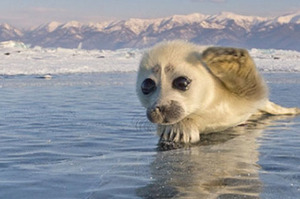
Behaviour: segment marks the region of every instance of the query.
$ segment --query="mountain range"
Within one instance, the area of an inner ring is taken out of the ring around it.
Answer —
[[[183,39],[202,45],[213,45],[230,46],[248,48],[267,48],[295,50],[300,51],[300,12],[293,13],[276,17],[267,17],[245,16],[227,12],[223,12],[216,15],[206,15],[198,13],[187,15],[175,15],[170,17],[154,19],[132,19],[98,23],[82,23],[75,21],[71,21],[67,23],[52,22],[35,28],[27,29],[19,29],[7,24],[0,24],[0,41],[14,40],[23,42],[32,46],[73,48],[96,49],[140,48],[148,47],[156,43],[164,40]]]

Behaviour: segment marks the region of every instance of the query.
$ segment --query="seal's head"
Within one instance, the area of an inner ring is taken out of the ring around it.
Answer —
[[[150,121],[162,125],[169,125],[177,123],[196,113],[199,109],[203,109],[210,97],[207,85],[208,82],[212,81],[210,76],[200,60],[200,53],[201,49],[195,45],[181,41],[171,41],[158,44],[144,54],[140,63],[136,86],[137,94],[142,104],[147,110],[147,116]]]

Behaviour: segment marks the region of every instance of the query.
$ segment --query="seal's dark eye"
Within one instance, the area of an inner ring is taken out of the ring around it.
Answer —
[[[155,90],[156,89],[156,85],[154,81],[155,80],[153,80],[149,78],[148,78],[146,79],[145,79],[141,85],[141,87],[143,94],[147,95],[148,94],[149,94]]]
[[[175,80],[174,78],[173,84],[173,88],[175,88],[179,90],[185,91],[189,89],[189,86],[192,80],[191,81],[188,77],[180,76],[181,77],[177,77]]]

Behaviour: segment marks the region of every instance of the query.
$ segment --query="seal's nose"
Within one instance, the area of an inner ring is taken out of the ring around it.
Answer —
[[[163,107],[161,106],[154,106],[153,108],[149,108],[147,111],[147,118],[153,123],[158,123],[162,122],[163,116],[162,117]]]
[[[158,113],[162,111],[162,110],[161,106],[155,106],[154,109],[154,111]]]

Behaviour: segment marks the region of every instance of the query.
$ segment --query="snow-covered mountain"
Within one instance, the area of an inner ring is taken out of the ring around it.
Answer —
[[[133,19],[100,23],[92,23],[84,24],[79,22],[73,21],[66,23],[52,22],[31,30],[23,31],[18,30],[6,24],[0,26],[0,41],[12,39],[32,44],[34,46],[76,48],[79,46],[86,49],[106,49],[129,48],[142,48],[150,46],[162,40],[183,39],[204,45],[221,45],[251,48],[264,48],[291,49],[300,51],[300,12],[272,18],[266,18],[251,16],[244,16],[226,12],[223,12],[217,15],[205,15],[197,13],[188,15],[175,15],[170,17],[155,19]]]
[[[22,31],[18,30],[18,29],[8,24],[0,24],[0,39],[1,41],[10,40],[19,40],[23,35]]]

